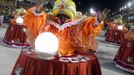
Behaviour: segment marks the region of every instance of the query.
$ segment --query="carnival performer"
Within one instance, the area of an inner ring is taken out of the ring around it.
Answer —
[[[23,11],[19,12],[19,13],[14,11],[12,14],[13,15],[9,17],[11,17],[9,23],[9,27],[8,27],[3,40],[3,44],[6,46],[11,47],[20,47],[18,48],[22,47],[20,48],[29,46],[31,45],[27,42],[26,29],[26,28],[23,23],[23,15],[22,14],[27,13]],[[22,15],[15,15],[17,14],[21,14]]]
[[[97,47],[96,35],[97,36],[101,30],[103,26],[103,22],[102,22],[105,18],[109,11],[110,10],[105,10],[100,14],[99,15],[94,17],[76,16],[77,14],[76,7],[75,3],[71,0],[56,0],[56,1],[53,8],[52,13],[47,20],[46,24],[44,26],[43,32],[47,32],[46,31],[54,33],[58,37],[59,41],[59,50],[58,48],[59,54],[61,54],[62,56],[66,56],[73,55],[75,52],[82,53],[84,52],[95,51]],[[99,23],[98,21],[99,19]]]
[[[0,28],[3,24],[3,21],[4,17],[2,12],[0,12]]]
[[[39,34],[42,29],[44,24],[45,24],[46,20],[46,15],[48,15],[44,12],[44,8],[42,4],[36,4],[35,6],[27,10],[27,12],[24,17],[24,23],[27,28],[27,33],[29,42],[32,44],[33,44],[34,47],[34,41],[35,39]]]
[[[117,43],[115,44],[120,44],[124,38],[125,32],[126,34],[128,30],[123,24],[123,23],[122,19],[117,19],[113,21],[115,22],[114,23],[110,23],[109,30],[107,32],[106,39],[104,39],[108,42]]]
[[[33,37],[28,39],[33,42],[30,42],[34,44],[34,41],[38,35],[42,32],[51,32],[57,36],[59,40],[59,44],[58,53],[62,56],[69,56],[75,54],[76,52],[81,53],[85,52],[94,51],[96,50],[97,46],[96,36],[98,35],[101,30],[103,26],[103,22],[102,22],[105,18],[109,11],[110,10],[105,10],[97,16],[91,17],[87,17],[83,15],[80,15],[83,13],[78,13],[76,10],[76,6],[74,2],[71,0],[56,0],[52,12],[51,10],[51,14],[47,14],[47,19],[46,17],[46,13],[42,10],[41,6],[35,6],[34,8],[30,8],[27,12],[24,18],[24,22],[27,27],[27,30],[30,32],[28,36],[32,36]]]
[[[116,66],[117,67],[125,71],[132,73],[134,73],[134,59],[133,61],[134,57],[134,29],[130,29],[130,31],[129,32],[125,34],[125,38],[123,40],[123,42],[122,42],[120,47],[114,59],[114,62]]]

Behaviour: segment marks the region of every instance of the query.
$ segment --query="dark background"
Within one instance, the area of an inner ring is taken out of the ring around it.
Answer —
[[[74,0],[75,4],[76,2],[77,10],[84,12],[88,11],[91,7],[92,8],[96,10],[96,11],[100,10],[104,10],[106,8],[110,9],[112,12],[119,10],[122,6],[125,6],[129,1],[133,1],[131,0]]]

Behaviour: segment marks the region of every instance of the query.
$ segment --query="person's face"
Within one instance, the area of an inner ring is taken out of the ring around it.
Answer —
[[[70,18],[66,15],[64,14],[58,14],[57,16],[60,20],[61,24],[64,24],[65,23],[67,19],[68,19]]]

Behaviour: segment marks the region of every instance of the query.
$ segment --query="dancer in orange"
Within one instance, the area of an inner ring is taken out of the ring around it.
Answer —
[[[97,46],[97,42],[95,37],[98,35],[101,30],[103,26],[103,22],[97,23],[97,16],[93,17],[89,17],[79,16],[77,14],[75,3],[71,0],[57,0],[54,5],[54,7],[52,11],[52,15],[51,13],[48,20],[47,18],[47,21],[44,27],[43,32],[51,32],[58,36],[59,42],[59,49],[58,47],[59,54],[61,54],[63,56],[67,56],[72,55],[76,52],[80,52],[79,53],[83,52],[87,52],[96,50]],[[105,15],[106,9],[105,12],[102,12],[98,19],[100,20],[104,20],[104,17],[106,17],[106,13]]]
[[[44,12],[44,8],[43,5],[37,5],[27,10],[27,12],[24,17],[24,23],[27,28],[27,33],[29,41],[30,42],[33,44],[34,44],[34,41],[35,39],[38,35],[42,29],[40,28],[44,28],[42,26],[44,25],[46,21],[46,16],[48,15]]]
[[[77,15],[76,7],[75,3],[71,0],[56,0],[52,11],[50,15],[49,13],[46,20],[46,13],[42,11],[43,13],[43,14],[39,16],[34,14],[32,10],[35,10],[35,7],[28,10],[24,18],[24,21],[30,33],[28,36],[34,36],[29,40],[33,43],[35,38],[37,37],[40,32],[51,32],[55,34],[58,37],[59,41],[59,46],[58,51],[60,55],[65,56],[69,56],[75,54],[75,52],[79,52],[79,53],[83,52],[87,52],[96,50],[97,46],[96,36],[98,35],[101,30],[103,26],[103,22],[101,22],[101,20],[103,21],[106,16],[106,10],[99,15],[100,16],[89,17],[83,16],[83,15],[79,13]],[[98,21],[96,20],[100,20],[100,24]],[[38,8],[40,9],[39,6]],[[41,14],[40,12],[39,14]]]

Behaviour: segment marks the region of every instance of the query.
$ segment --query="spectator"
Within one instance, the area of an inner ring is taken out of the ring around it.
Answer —
[[[108,29],[108,25],[109,21],[107,20],[105,20],[104,23],[104,30],[105,34]]]
[[[3,24],[3,19],[4,17],[2,11],[0,14],[0,28]]]

